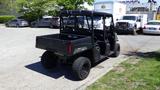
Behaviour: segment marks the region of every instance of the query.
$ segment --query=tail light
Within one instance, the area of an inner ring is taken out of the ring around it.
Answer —
[[[67,47],[67,52],[70,56],[72,53],[72,43],[70,42],[68,42]]]

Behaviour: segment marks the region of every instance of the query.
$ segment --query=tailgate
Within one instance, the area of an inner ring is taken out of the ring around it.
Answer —
[[[42,49],[49,50],[47,51],[52,51],[58,53],[62,55],[66,55],[67,53],[67,48],[66,44],[67,46],[67,41],[65,40],[63,40],[56,38],[58,34],[54,34],[54,35],[38,36],[36,38],[36,47]]]

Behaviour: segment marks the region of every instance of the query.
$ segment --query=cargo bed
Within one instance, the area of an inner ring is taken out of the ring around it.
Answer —
[[[88,46],[91,46],[91,37],[87,36],[70,35],[67,34],[51,34],[53,35],[37,36],[36,39],[36,47],[42,49],[49,51],[51,51],[57,53],[57,54],[65,56],[68,55],[68,45],[71,44],[72,46],[72,52],[71,50],[70,55],[73,55],[74,53],[74,49],[76,48],[85,46],[87,48],[91,48]],[[80,44],[83,42],[83,45]],[[85,43],[87,44],[84,44]]]

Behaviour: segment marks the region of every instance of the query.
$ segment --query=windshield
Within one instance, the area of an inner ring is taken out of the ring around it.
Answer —
[[[76,28],[74,27],[79,28],[87,29],[91,30],[91,17],[87,16],[70,16],[66,17],[63,17],[62,20],[62,26],[65,27]],[[100,21],[102,17],[95,16],[93,17],[93,21],[94,29],[97,28],[95,27],[98,22],[99,21]],[[102,22],[101,23],[102,25]]]
[[[76,16],[68,15],[70,16],[65,16],[61,17],[61,20],[60,29],[62,33],[72,33],[70,32],[75,33],[79,33],[79,34],[84,32],[86,35],[86,33],[90,33],[90,32],[92,29],[97,30],[105,30],[103,29],[104,27],[103,22],[103,18],[102,17],[104,16],[93,16],[93,28],[92,25],[92,16]],[[108,27],[111,25],[112,21],[112,17],[107,17],[104,19],[105,21],[105,26]]]
[[[147,25],[160,25],[160,22],[148,22]]]
[[[66,17],[63,17],[63,26],[66,27],[66,26],[69,27],[75,27],[79,28],[83,26],[84,24],[84,19],[83,18],[85,17],[79,16],[70,16]]]
[[[123,16],[123,20],[136,20],[136,17],[134,16]]]
[[[98,20],[96,21],[101,20],[101,17],[96,16],[92,18],[94,19],[92,20]]]
[[[40,20],[44,21],[48,21],[52,19],[53,18],[44,18]]]

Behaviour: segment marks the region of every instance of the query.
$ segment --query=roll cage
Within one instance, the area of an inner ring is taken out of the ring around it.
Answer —
[[[105,32],[109,31],[110,32],[114,32],[114,25],[113,18],[112,14],[105,13],[101,12],[90,11],[84,10],[63,10],[65,11],[61,11],[60,14],[60,33],[74,34],[83,35],[88,35],[93,37],[94,39],[95,33],[99,32],[103,33],[103,35],[105,38],[107,34]],[[102,22],[103,28],[101,30],[97,29],[94,28],[95,24],[94,26],[94,18],[96,17],[102,17]],[[74,21],[72,23],[72,27],[68,27],[65,23],[64,25],[64,20],[66,17],[70,17],[74,18]],[[79,23],[78,17],[83,17],[83,19],[84,19],[85,16],[85,20],[83,20],[81,21],[86,21],[86,23],[83,22],[81,23],[85,25],[83,26],[82,25],[80,29],[78,26],[78,22]],[[105,19],[107,18],[111,18],[110,24],[111,23],[107,28],[106,24],[106,20]],[[84,28],[84,26],[88,27],[86,28]]]

